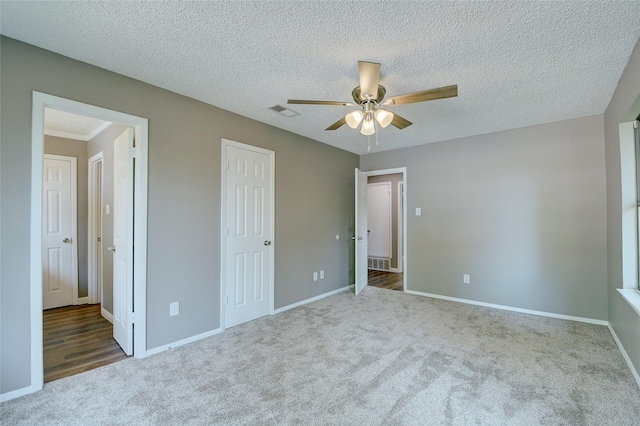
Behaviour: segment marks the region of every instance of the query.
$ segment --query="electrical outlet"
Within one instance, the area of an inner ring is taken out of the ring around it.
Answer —
[[[464,274],[463,277],[463,282],[466,284],[470,284],[470,275],[466,274]]]
[[[317,281],[318,279],[318,272],[313,272],[313,281]]]
[[[169,306],[170,310],[170,316],[175,316],[179,315],[179,302],[174,302],[169,304],[171,305]]]
[[[320,277],[319,275],[320,280],[323,280],[324,278],[324,270],[321,270],[320,273]]]

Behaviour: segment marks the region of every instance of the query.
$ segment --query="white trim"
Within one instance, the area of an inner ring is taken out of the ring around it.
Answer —
[[[403,212],[404,210],[403,206],[404,194],[404,181],[400,181],[402,182],[397,182],[397,226],[397,268],[392,268],[395,272],[399,273],[403,273],[403,244],[404,216]]]
[[[89,140],[85,135],[68,132],[48,129],[44,129],[44,134],[47,136],[51,136],[61,138],[70,139],[74,140],[85,141],[85,142]]]
[[[44,129],[44,134],[48,136],[84,141],[86,142],[92,139],[112,124],[111,122],[106,121],[92,131],[88,134],[80,134],[62,131],[48,129]]]
[[[627,289],[638,289],[638,239],[637,226],[638,216],[636,180],[636,162],[635,145],[634,122],[619,123],[621,189],[622,233],[622,288]]]
[[[428,293],[406,290],[406,293],[433,298],[468,304],[516,312],[554,318],[574,321],[600,325],[609,325],[608,321],[601,320],[581,317],[572,316],[541,311],[512,307],[508,306],[482,302],[466,299],[452,297]]]
[[[44,148],[44,107],[51,108],[123,124],[135,128],[136,148],[135,177],[134,181],[135,193],[135,215],[134,238],[136,242],[134,253],[134,296],[137,321],[134,338],[135,358],[143,358],[146,354],[146,309],[147,203],[148,147],[148,120],[143,118],[55,96],[33,91],[32,114],[31,167],[30,262],[30,317],[31,331],[30,348],[31,366],[30,389],[34,392],[43,388],[43,348],[42,325],[42,272],[41,267],[42,227],[41,223],[42,205],[42,172]]]
[[[78,298],[77,301],[78,302],[74,304],[78,305],[89,304],[89,298],[88,296],[86,297]]]
[[[639,316],[640,314],[640,291],[633,289],[617,289],[617,290],[623,298],[631,307]]]
[[[102,262],[97,261],[102,258],[102,251],[96,247],[97,240],[98,236],[102,237],[102,229],[98,226],[97,221],[98,216],[102,215],[104,163],[102,151],[88,159],[88,236],[87,259],[88,293],[89,303],[100,303],[102,299],[101,294],[101,288],[99,274],[101,276]],[[95,191],[98,187],[97,180],[99,176],[99,198]],[[98,164],[102,166],[100,169],[100,176],[97,172]]]
[[[92,131],[92,132],[87,135],[87,141],[88,141],[94,138],[103,131],[109,127],[112,123],[108,121],[106,121],[103,123]]]
[[[270,192],[270,223],[272,248],[275,246],[275,192],[276,188],[275,175],[275,151],[270,150],[222,138],[221,143],[222,155],[221,170],[220,235],[220,301],[220,331],[226,330],[226,272],[225,268],[226,264],[226,211],[227,153],[226,147],[231,146],[264,154],[269,156],[270,166],[270,177],[272,189]],[[269,306],[269,314],[274,315],[275,295],[275,249],[273,249],[270,258],[270,267],[271,271],[269,295],[270,299]]]
[[[165,351],[174,348],[187,344],[218,334],[222,332],[222,328],[217,328],[217,329],[186,338],[175,342],[158,347],[147,351],[146,356],[154,355]]]
[[[32,106],[32,143],[31,184],[30,263],[30,313],[31,335],[30,348],[31,364],[30,373],[31,385],[27,388],[34,392],[41,390],[44,384],[43,371],[43,319],[42,282],[43,278],[42,267],[42,186],[44,155],[44,114],[45,102],[38,94],[34,91]]]
[[[113,315],[109,312],[103,307],[101,307],[101,313],[102,317],[103,317],[112,324],[113,324]]]
[[[71,238],[71,270],[72,292],[72,304],[76,305],[80,304],[78,300],[79,283],[78,272],[78,229],[77,213],[78,209],[77,184],[78,177],[77,172],[77,158],[69,156],[50,154],[44,153],[43,159],[66,161],[70,162],[70,198],[71,203],[70,220],[71,224],[69,237]]]
[[[407,200],[408,196],[407,179],[408,181],[407,172],[407,167],[398,167],[400,168],[395,168],[371,171],[364,172],[366,176],[375,176],[401,173],[403,177],[402,181],[404,186],[404,190],[402,220],[403,224],[402,239],[402,258],[401,256],[403,275],[403,291],[408,293],[407,254]]]
[[[32,386],[28,386],[17,390],[8,392],[6,393],[0,394],[0,403],[7,401],[26,395],[33,393],[41,389],[37,389]]]
[[[616,343],[626,362],[631,371],[631,372],[639,387],[640,387],[640,375],[636,369],[626,351],[610,323],[607,323],[607,326]]]
[[[272,314],[277,314],[300,306],[334,295],[341,292],[348,291],[352,290],[355,286],[355,284],[351,284],[336,290],[331,291],[308,299],[298,302],[276,309]]]

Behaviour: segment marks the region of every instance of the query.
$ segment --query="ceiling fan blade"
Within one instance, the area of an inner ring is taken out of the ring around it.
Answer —
[[[458,96],[458,92],[457,85],[447,86],[428,90],[390,97],[381,104],[390,106],[414,103]]]
[[[409,121],[395,113],[394,112],[394,117],[391,123],[391,125],[392,125],[399,129],[403,129],[413,124]]]
[[[335,130],[342,126],[342,125],[346,124],[346,120],[344,117],[342,118],[324,130]]]
[[[360,83],[360,88],[362,99],[376,99],[378,94],[378,86],[379,82],[381,65],[378,63],[359,61],[358,63]]]
[[[320,105],[324,105],[347,106],[355,106],[355,104],[349,102],[331,101],[327,101],[305,100],[294,100],[290,99],[286,102],[289,104],[297,104]]]

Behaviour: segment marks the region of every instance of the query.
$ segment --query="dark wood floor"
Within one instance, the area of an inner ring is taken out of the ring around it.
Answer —
[[[127,357],[113,338],[113,325],[100,315],[100,304],[97,305],[85,305],[71,306],[47,310],[43,312],[44,381],[45,383],[119,361]]]
[[[394,273],[382,271],[373,270],[369,269],[368,272],[368,285],[376,287],[400,291],[403,291],[403,273]]]

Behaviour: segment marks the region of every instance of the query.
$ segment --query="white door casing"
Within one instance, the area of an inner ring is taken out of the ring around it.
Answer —
[[[224,314],[223,327],[228,328],[273,313],[274,288],[274,247],[273,243],[274,213],[274,176],[275,152],[231,141],[223,140],[222,216],[223,220],[222,239],[223,269],[222,273],[223,309]]]
[[[89,303],[94,304],[101,303],[102,297],[102,258],[103,254],[102,233],[103,177],[103,153],[99,152],[88,160],[88,271],[88,289]]]
[[[391,247],[392,243],[392,217],[391,182],[380,182],[367,184],[367,210],[368,232],[368,256],[392,259],[392,253]]]
[[[43,160],[42,189],[42,287],[43,309],[48,309],[76,304],[78,297],[77,232],[77,159],[72,157],[45,154]]]
[[[397,251],[398,255],[397,262],[397,273],[403,273],[404,269],[404,249],[403,251],[404,238],[404,182],[397,182],[398,207],[397,214],[398,221],[397,222]]]
[[[43,389],[44,379],[43,369],[42,256],[42,182],[44,143],[44,122],[45,108],[52,108],[126,125],[135,129],[136,149],[135,173],[133,177],[134,193],[134,225],[133,234],[137,243],[134,247],[133,257],[135,264],[141,266],[134,269],[134,298],[136,318],[135,353],[135,358],[143,358],[148,355],[146,339],[146,310],[147,292],[146,288],[147,236],[148,150],[148,119],[39,92],[33,90],[32,103],[31,152],[30,231],[30,277],[29,284],[30,304],[29,308],[30,332],[30,385],[22,389],[21,394],[31,393]]]
[[[358,295],[368,283],[367,250],[367,180],[367,175],[356,168],[355,173],[355,236],[353,237],[355,241],[355,294]]]
[[[133,351],[133,239],[133,210],[132,206],[133,200],[133,156],[134,130],[129,128],[114,140],[114,191],[113,214],[113,247],[109,248],[113,255],[113,334],[115,339],[127,355],[131,355]]]

